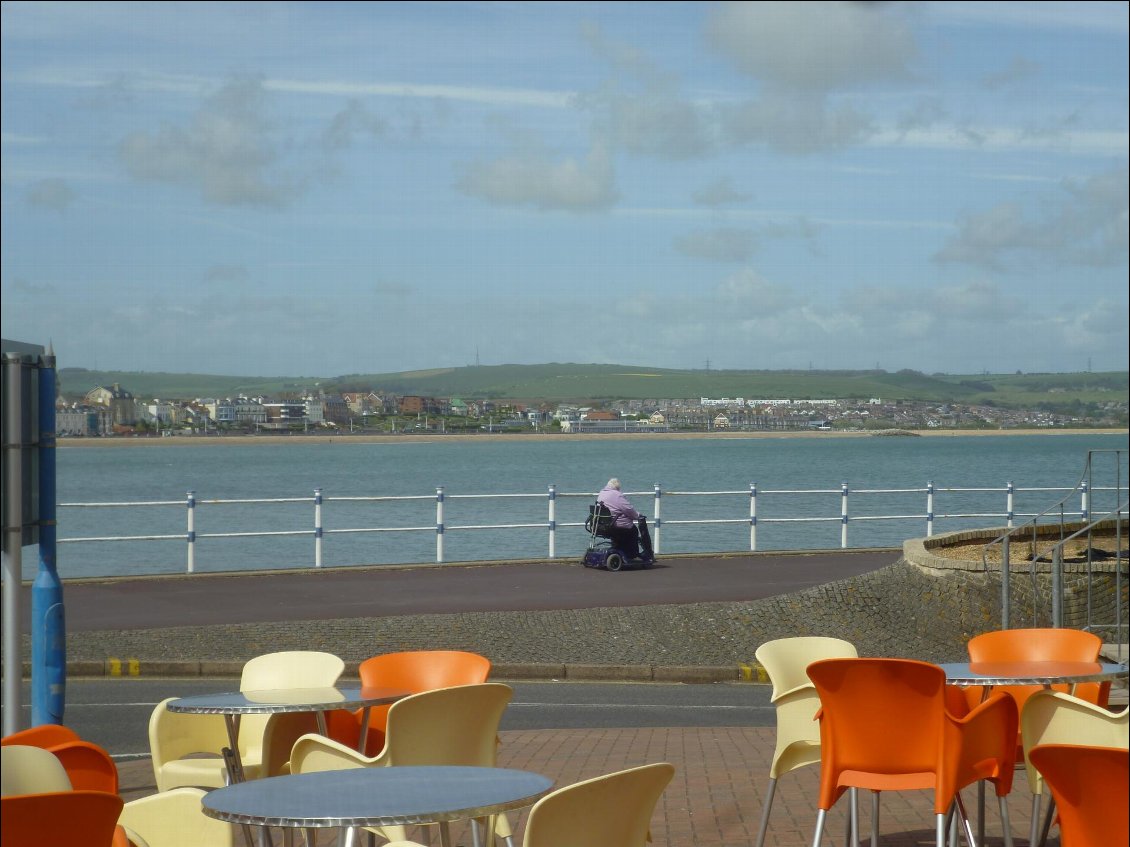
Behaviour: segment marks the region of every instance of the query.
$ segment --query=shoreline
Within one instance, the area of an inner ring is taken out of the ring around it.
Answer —
[[[674,432],[666,433],[517,433],[469,434],[369,434],[359,435],[337,434],[249,435],[145,437],[124,437],[116,436],[83,438],[57,437],[56,444],[58,448],[137,447],[170,446],[229,446],[233,445],[326,444],[463,443],[485,441],[546,441],[621,440],[772,439],[816,438],[822,439],[885,437],[914,437],[935,438],[1003,436],[1130,435],[1130,430],[1115,428],[1095,429],[928,430],[888,430],[843,432],[809,431]]]

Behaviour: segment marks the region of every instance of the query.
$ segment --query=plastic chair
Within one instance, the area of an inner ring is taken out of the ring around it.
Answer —
[[[74,731],[62,725],[46,724],[19,731],[5,737],[0,742],[4,746],[15,744],[39,747],[48,750],[56,756],[66,769],[72,788],[80,790],[91,790],[118,793],[119,781],[117,767],[107,751],[94,743],[81,739]]]
[[[6,796],[70,791],[73,787],[64,766],[55,755],[40,747],[21,745],[5,745],[0,750],[0,796]]]
[[[240,691],[248,691],[293,688],[334,687],[344,670],[344,661],[334,654],[317,651],[281,651],[258,656],[245,663],[241,673]],[[263,745],[270,715],[243,715],[240,720],[239,747],[245,770],[249,761],[260,770],[264,755]]]
[[[294,744],[290,766],[292,774],[365,767],[446,765],[496,767],[497,731],[503,714],[512,696],[512,688],[500,683],[483,683],[437,689],[412,695],[394,703],[389,711],[384,747],[377,757],[369,757],[337,741],[315,734],[304,735]],[[391,842],[405,839],[403,827],[383,827],[377,831]],[[500,837],[510,837],[511,830],[503,815],[499,817],[495,832]]]
[[[807,670],[820,696],[821,776],[815,843],[819,843],[828,811],[850,787],[875,791],[933,789],[937,847],[944,847],[947,811],[954,803],[970,844],[975,842],[959,792],[961,788],[986,778],[995,784],[1006,843],[1011,844],[1005,798],[1011,790],[1014,770],[1013,747],[1018,719],[1014,702],[1007,694],[995,693],[963,717],[954,716],[946,709],[945,672],[936,665],[911,660],[846,658],[816,661]],[[872,845],[878,842],[878,814],[872,820]],[[852,840],[859,842],[853,815]]]
[[[1070,661],[1097,662],[1103,644],[1101,638],[1093,633],[1067,628],[1028,628],[990,631],[970,639],[967,648],[971,662],[1042,661]],[[1102,706],[1106,706],[1111,683],[1079,683],[1071,693],[1068,685],[1056,685],[1051,688]],[[992,690],[1008,692],[1017,702],[1018,711],[1022,712],[1027,699],[1035,693],[1045,689],[1041,686],[995,686]],[[966,688],[966,696],[971,707],[983,699],[984,691],[981,686]],[[1018,738],[1017,761],[1023,761],[1023,752]]]
[[[201,799],[207,792],[196,788],[178,788],[125,803],[120,815],[119,823],[132,843],[149,847],[234,847],[236,840],[234,826],[208,817],[202,812]]]
[[[1036,845],[1044,780],[1030,760],[1030,751],[1037,746],[1052,744],[1067,744],[1126,749],[1130,748],[1130,711],[1125,710],[1116,714],[1076,697],[1054,691],[1041,691],[1032,695],[1026,702],[1020,721],[1028,782],[1033,797],[1029,844]],[[1049,805],[1048,814],[1039,843],[1044,843],[1050,825],[1054,803]]]
[[[1128,819],[1127,797],[1130,790],[1130,758],[1125,748],[1114,748],[1071,745],[1039,745],[1030,750],[1030,759],[1043,776],[1055,800],[1059,813],[1062,847],[1110,847],[1130,843],[1130,825]]]
[[[223,787],[227,782],[228,772],[220,751],[230,744],[223,715],[209,715],[170,713],[165,706],[174,698],[168,698],[157,705],[151,714],[149,725],[149,742],[155,783],[159,792],[187,786],[210,788]],[[247,754],[244,758],[244,771],[247,779],[256,778],[260,773],[260,763]],[[240,734],[241,755],[244,755],[243,733]]]
[[[580,845],[601,845],[605,847],[640,847],[650,840],[649,829],[651,819],[660,796],[673,777],[675,769],[670,763],[655,763],[598,777],[559,789],[543,797],[530,811],[524,834],[524,847],[576,847]]]
[[[404,690],[414,694],[425,691],[462,685],[479,684],[487,681],[491,668],[490,660],[478,654],[463,651],[434,650],[430,651],[407,651],[377,655],[361,662],[358,672],[363,687],[383,687]],[[330,713],[329,736],[343,743],[361,750],[360,733],[363,709],[352,713],[341,711]],[[376,755],[383,749],[385,728],[390,705],[371,707],[366,742],[364,748],[367,755]]]
[[[77,845],[84,847],[111,847],[114,841],[118,818],[124,803],[117,795],[95,791],[77,790],[6,796],[0,799],[0,841],[6,847],[49,847]]]
[[[853,658],[858,655],[854,644],[839,639],[823,637],[799,637],[780,639],[764,643],[757,649],[755,656],[768,675],[773,687],[771,701],[776,710],[776,746],[770,766],[769,781],[756,847],[762,847],[766,835],[777,782],[780,776],[802,767],[820,762],[820,732],[815,716],[820,706],[819,697],[805,670],[811,662],[829,658]]]

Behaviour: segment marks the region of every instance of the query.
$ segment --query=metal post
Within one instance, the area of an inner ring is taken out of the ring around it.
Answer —
[[[555,558],[555,508],[556,486],[551,483],[548,487],[548,545],[549,558]]]
[[[750,483],[750,551],[757,551],[757,483]]]
[[[436,487],[436,562],[441,564],[444,560],[444,491],[443,487]]]
[[[929,481],[927,485],[926,527],[926,537],[932,537],[935,516],[934,511],[934,507],[935,487],[933,481]]]
[[[841,548],[846,549],[848,545],[848,498],[849,490],[847,482],[843,482],[841,488]]]
[[[323,532],[322,509],[323,500],[321,488],[317,488],[314,493],[315,515],[315,568],[321,568],[323,564]]]
[[[1006,486],[1006,506],[1007,528],[1011,529],[1014,525],[1014,518],[1015,514],[1014,507],[1014,485],[1012,481],[1009,481]]]
[[[1080,483],[1081,493],[1081,519],[1085,524],[1089,519],[1089,489],[1087,481],[1085,480]]]
[[[1061,628],[1063,624],[1063,568],[1062,545],[1056,545],[1053,557],[1052,584],[1052,628]]]
[[[4,539],[3,564],[3,704],[2,723],[4,736],[20,730],[22,673],[20,620],[22,584],[23,503],[21,494],[23,486],[21,428],[22,414],[21,355],[9,352],[5,358],[8,381],[5,413],[9,424],[9,442],[6,446],[8,496],[7,509],[8,524]]]
[[[32,679],[31,696],[32,704],[31,721],[32,726],[63,723],[66,683],[66,634],[62,584],[57,573],[56,547],[57,525],[56,521],[55,356],[50,348],[42,358],[39,374],[39,570],[32,587],[31,610]]]
[[[653,515],[652,538],[653,542],[652,549],[653,555],[658,555],[660,551],[660,541],[662,521],[661,516],[661,504],[662,492],[660,484],[656,483],[654,486],[654,510]]]
[[[195,543],[196,539],[195,526],[195,510],[196,504],[194,491],[187,491],[187,530],[186,534],[187,546],[187,560],[186,569],[188,573],[193,573],[195,569]]]
[[[1002,629],[1010,629],[1010,600],[1011,594],[1010,587],[1011,563],[1010,544],[1010,533],[1006,533],[1002,542],[1001,586],[1002,600]],[[1035,563],[1031,566],[1035,569]]]

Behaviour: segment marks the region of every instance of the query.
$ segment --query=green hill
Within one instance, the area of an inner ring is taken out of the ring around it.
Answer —
[[[279,395],[299,393],[319,386],[328,391],[381,391],[442,397],[485,398],[504,400],[591,403],[623,399],[672,399],[710,397],[821,399],[879,399],[971,404],[991,404],[1009,408],[1065,407],[1075,403],[1127,402],[1130,397],[1130,375],[1126,372],[1056,374],[966,375],[925,374],[917,371],[806,371],[670,370],[634,366],[553,363],[537,365],[476,366],[368,375],[357,374],[321,378],[253,377],[137,372],[111,372],[66,367],[58,372],[63,394],[78,398],[96,386],[119,383],[138,398],[185,399],[243,395]]]

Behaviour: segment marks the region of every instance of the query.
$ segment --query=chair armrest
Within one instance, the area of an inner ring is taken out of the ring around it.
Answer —
[[[947,712],[945,718],[945,766],[953,769],[957,789],[980,779],[989,779],[995,783],[997,796],[1006,796],[1011,790],[1015,768],[1016,744],[1019,719],[1015,700],[1006,692],[997,692],[975,707],[965,716],[957,717]]]
[[[48,748],[62,763],[71,781],[73,788],[77,790],[94,790],[114,794],[118,794],[119,778],[116,766],[108,752],[99,746],[87,741],[73,741]]]
[[[299,738],[292,748],[290,760],[292,774],[377,766],[385,764],[379,757],[370,758],[338,742],[317,734],[307,734]]]

